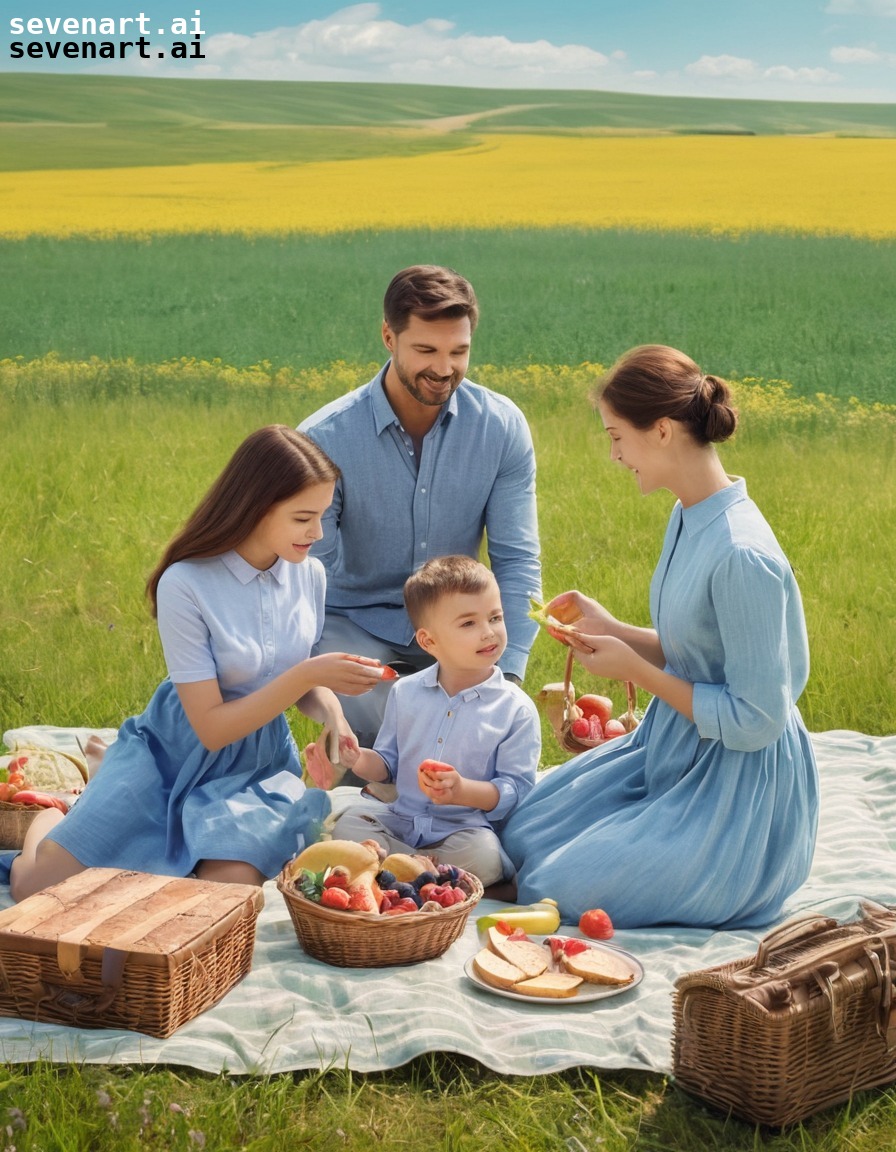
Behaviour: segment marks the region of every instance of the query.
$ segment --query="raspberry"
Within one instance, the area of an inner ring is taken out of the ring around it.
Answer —
[[[320,900],[321,905],[331,908],[341,910],[345,910],[349,908],[351,898],[345,889],[337,887],[330,887],[323,890]]]
[[[588,720],[583,717],[579,717],[572,722],[570,729],[572,736],[578,739],[590,738],[590,725]]]

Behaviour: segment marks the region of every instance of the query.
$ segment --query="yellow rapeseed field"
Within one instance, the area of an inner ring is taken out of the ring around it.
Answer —
[[[0,174],[0,233],[9,236],[95,234],[126,235],[204,232],[244,233],[333,232],[361,229],[551,227],[675,229],[725,234],[753,231],[781,231],[883,238],[896,236],[896,140],[799,137],[651,137],[617,138],[517,135],[495,135],[469,148],[417,156],[290,164],[261,163],[25,172]]]

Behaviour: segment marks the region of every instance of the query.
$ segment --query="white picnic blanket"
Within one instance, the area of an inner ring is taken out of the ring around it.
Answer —
[[[671,1068],[672,992],[677,975],[752,954],[762,933],[667,928],[618,932],[612,942],[638,956],[646,974],[639,986],[613,998],[580,1005],[576,1001],[520,1003],[478,989],[464,976],[464,962],[480,947],[472,916],[464,936],[439,959],[403,968],[356,970],[334,968],[304,956],[280,893],[273,882],[266,884],[251,973],[218,1004],[163,1041],[116,1029],[82,1030],[0,1017],[0,1060],[192,1066],[212,1073],[267,1074],[297,1069],[343,1067],[364,1073],[399,1066],[422,1053],[439,1050],[465,1054],[498,1073],[532,1075],[578,1066],[666,1072]],[[840,731],[813,735],[823,788],[818,849],[810,878],[788,903],[787,916],[809,908],[844,920],[854,917],[860,897],[896,905],[896,736],[880,738]],[[71,749],[71,730],[27,729],[27,738]],[[484,900],[477,912],[495,911],[499,905]],[[9,906],[8,889],[0,887],[0,907]]]

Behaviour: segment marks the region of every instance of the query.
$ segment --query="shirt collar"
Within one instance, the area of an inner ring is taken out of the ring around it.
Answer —
[[[257,569],[238,554],[234,549],[219,557],[223,563],[242,584],[247,585],[254,579],[263,575],[269,575],[281,585],[285,584],[287,562],[282,557],[278,557],[273,566],[264,572]]]
[[[486,691],[504,687],[505,682],[502,670],[496,666],[493,672],[486,680],[459,693],[462,699],[467,700],[483,695]],[[423,670],[420,674],[421,683],[427,687],[436,688],[444,691],[438,681],[439,664],[435,663]]]
[[[682,509],[682,521],[688,535],[692,537],[704,529],[733,505],[748,498],[745,480],[739,477],[730,477],[733,483],[694,505]]]
[[[376,434],[380,435],[384,430],[392,425],[400,426],[398,418],[390,404],[385,389],[385,375],[391,363],[391,359],[384,366],[373,382],[371,393]],[[457,389],[441,408],[435,426],[442,422],[446,417],[456,415],[458,410]]]

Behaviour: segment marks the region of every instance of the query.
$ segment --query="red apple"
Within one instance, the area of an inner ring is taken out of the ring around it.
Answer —
[[[612,701],[608,697],[592,694],[585,694],[577,699],[576,704],[586,718],[596,715],[603,726],[612,717],[613,707]]]

